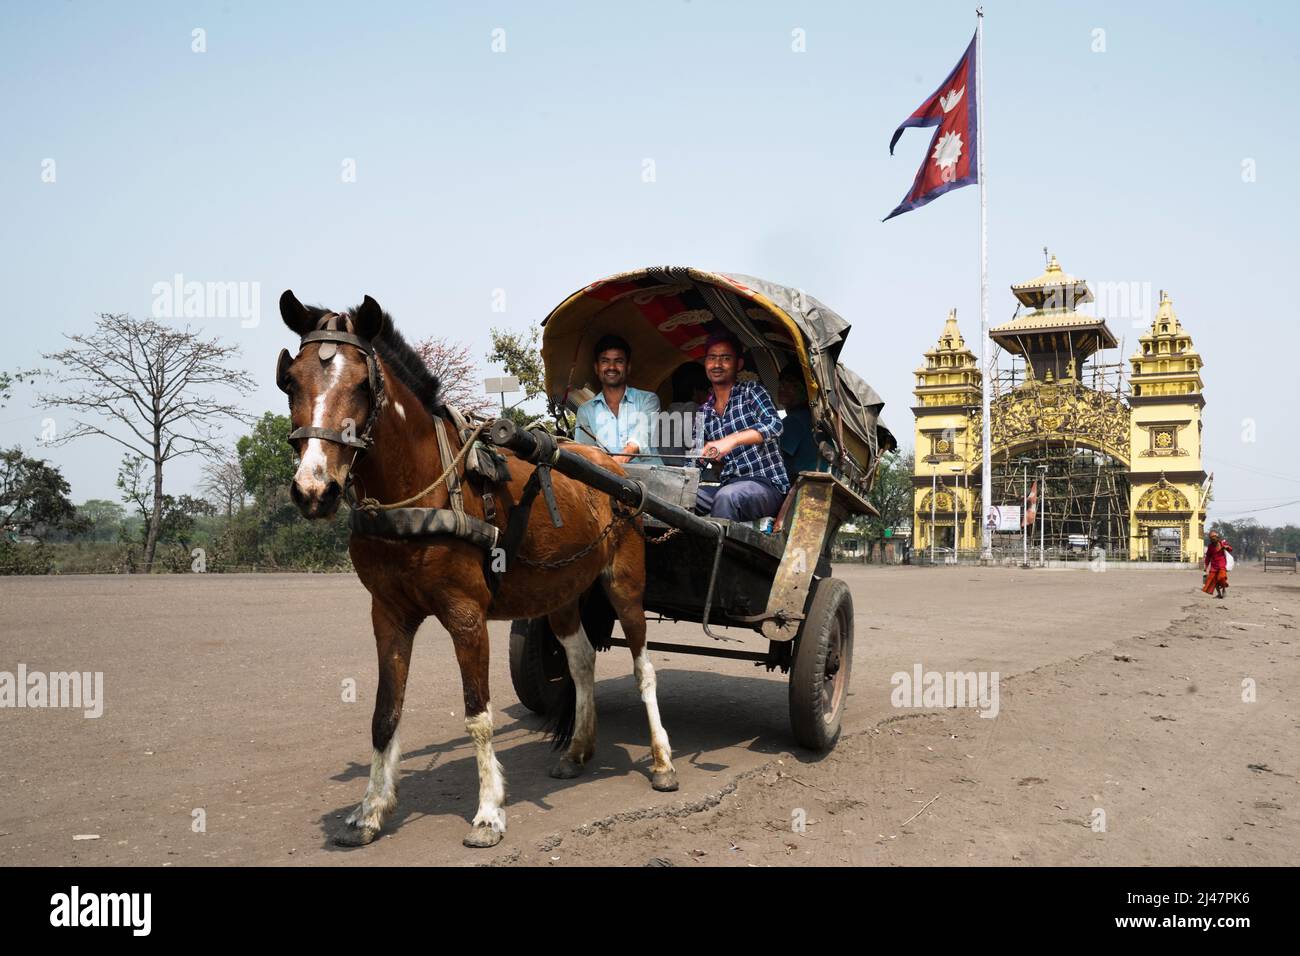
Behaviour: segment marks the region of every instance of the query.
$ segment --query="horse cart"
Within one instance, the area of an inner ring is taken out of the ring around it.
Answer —
[[[790,721],[797,744],[818,751],[830,750],[839,735],[851,673],[855,614],[849,587],[832,576],[830,556],[838,527],[848,519],[877,513],[868,499],[882,454],[897,445],[878,417],[884,401],[861,379],[838,361],[850,327],[842,318],[806,293],[753,278],[679,267],[655,267],[623,273],[593,283],[567,298],[545,319],[542,355],[553,426],[524,428],[504,417],[488,429],[489,441],[544,469],[550,468],[610,495],[625,509],[642,516],[646,547],[645,609],[657,619],[700,623],[708,645],[648,642],[652,650],[748,661],[789,674]],[[735,336],[746,350],[743,377],[756,376],[773,396],[782,370],[797,368],[806,391],[819,467],[798,473],[777,517],[767,522],[729,521],[693,512],[702,470],[694,463],[655,465],[629,463],[621,476],[565,448],[574,435],[573,411],[600,388],[593,371],[593,345],[607,332],[622,336],[633,349],[629,385],[658,393],[667,409],[673,372],[684,363],[701,359],[710,333],[724,330]],[[566,675],[565,654],[543,618],[512,622],[510,671],[518,699],[537,713],[547,712]],[[583,628],[597,648],[625,644],[612,636],[614,614],[598,585],[582,599]]]

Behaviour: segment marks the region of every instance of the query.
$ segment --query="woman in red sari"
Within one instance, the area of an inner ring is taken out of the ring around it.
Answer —
[[[1221,539],[1218,532],[1211,532],[1209,545],[1206,551],[1204,562],[1206,572],[1203,592],[1209,594],[1213,593],[1218,599],[1223,599],[1228,586],[1227,555],[1233,550],[1229,544]]]

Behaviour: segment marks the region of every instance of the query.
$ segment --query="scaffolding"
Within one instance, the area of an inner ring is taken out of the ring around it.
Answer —
[[[994,448],[992,459],[992,491],[994,504],[1022,506],[1028,490],[1038,483],[1037,523],[1028,530],[1028,551],[1036,556],[1041,542],[1050,554],[1091,553],[1099,547],[1110,557],[1126,557],[1129,544],[1129,464],[1113,453],[1128,447],[1127,393],[1123,363],[1087,360],[1077,376],[1047,383],[1036,381],[1023,357],[1006,352],[1009,364],[996,364],[992,383]],[[994,534],[996,550],[1006,553],[1024,549],[1021,532]],[[1011,418],[1013,413],[1023,419],[1023,434],[1013,441],[1017,423],[999,421],[999,413]]]

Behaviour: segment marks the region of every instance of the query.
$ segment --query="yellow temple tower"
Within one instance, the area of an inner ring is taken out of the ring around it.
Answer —
[[[1065,272],[1053,255],[1041,275],[1010,287],[1019,304],[1015,318],[989,330],[1001,356],[991,387],[992,501],[981,502],[981,370],[974,352],[966,346],[953,311],[916,374],[912,544],[918,552],[934,548],[936,560],[950,560],[951,549],[972,552],[980,548],[981,520],[1002,519],[993,539],[995,557],[1008,561],[1038,553],[1052,559],[1101,554],[1120,560],[1199,561],[1203,557],[1207,491],[1201,451],[1202,363],[1168,296],[1162,293],[1157,314],[1131,359],[1127,384],[1122,357],[1107,357],[1118,344],[1104,318],[1077,310],[1094,299],[1088,283]],[[1015,516],[1031,488],[1037,488],[1036,524],[1024,535]]]
[[[1164,292],[1150,330],[1140,337],[1137,350],[1130,360],[1131,474],[1130,558],[1135,559],[1168,559],[1179,553],[1189,561],[1202,561],[1205,546],[1203,536],[1206,515],[1205,482],[1201,445],[1201,411],[1205,404],[1199,371],[1203,363],[1174,311],[1172,300]]]
[[[916,370],[915,438],[913,547],[918,550],[936,548],[979,548],[974,496],[979,492],[970,476],[977,471],[981,454],[978,416],[981,400],[981,377],[976,356],[966,346],[957,324],[955,309],[950,312],[936,346],[925,352],[925,364]]]

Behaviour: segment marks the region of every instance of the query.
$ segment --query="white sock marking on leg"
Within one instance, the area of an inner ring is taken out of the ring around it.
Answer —
[[[565,650],[570,672],[576,687],[575,727],[573,741],[568,754],[573,758],[584,760],[595,750],[594,672],[596,652],[590,643],[581,624],[576,634],[558,638]]]
[[[481,714],[466,718],[466,727],[474,743],[479,776],[479,806],[473,822],[474,826],[486,825],[503,834],[506,829],[506,818],[503,808],[505,793],[504,777],[500,763],[495,757],[492,744],[493,721],[490,704]]]
[[[398,774],[401,756],[399,735],[396,727],[384,751],[373,750],[372,763],[367,789],[362,801],[347,819],[347,824],[364,829],[381,829],[385,817],[397,804]]]
[[[653,769],[657,771],[672,770],[671,749],[668,736],[662,724],[657,701],[655,671],[644,648],[633,660],[635,677],[644,703],[646,707],[650,729]]]

